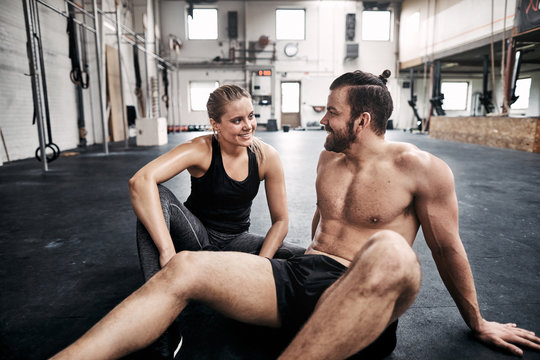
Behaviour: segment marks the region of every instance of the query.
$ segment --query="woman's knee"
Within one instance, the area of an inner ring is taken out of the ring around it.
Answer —
[[[157,187],[158,187],[158,191],[161,203],[167,203],[172,201],[177,198],[176,197],[169,188],[161,184],[158,184]]]
[[[305,253],[305,248],[299,246],[291,243],[286,243],[284,242],[282,246],[279,248],[274,257],[277,258],[287,259],[293,256],[296,256],[301,255]]]

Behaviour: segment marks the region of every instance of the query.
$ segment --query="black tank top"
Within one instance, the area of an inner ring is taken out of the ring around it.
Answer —
[[[216,138],[212,137],[212,160],[210,166],[204,175],[198,178],[191,176],[191,193],[184,205],[195,215],[199,218],[204,225],[220,232],[233,234],[248,231],[250,224],[250,214],[252,201],[258,192],[260,182],[258,165],[256,155],[248,148],[249,167],[248,176],[242,181],[237,181],[229,177],[224,168],[219,143]]]

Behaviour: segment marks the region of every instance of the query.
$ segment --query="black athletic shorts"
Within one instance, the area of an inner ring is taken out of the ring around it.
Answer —
[[[272,266],[276,289],[278,306],[282,324],[282,330],[286,332],[286,336],[292,339],[311,315],[321,295],[328,288],[346,271],[347,267],[332,258],[323,255],[305,254],[303,255],[296,255],[288,259],[269,259]],[[389,326],[379,337],[376,341],[355,356],[359,358],[374,359],[381,359],[392,352],[396,344],[396,337],[397,321]]]

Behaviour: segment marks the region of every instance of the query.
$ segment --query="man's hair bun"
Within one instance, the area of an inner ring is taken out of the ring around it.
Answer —
[[[387,83],[387,79],[391,76],[391,71],[387,69],[386,70],[385,69],[381,75],[379,75],[379,79],[383,81],[384,85],[385,84]]]

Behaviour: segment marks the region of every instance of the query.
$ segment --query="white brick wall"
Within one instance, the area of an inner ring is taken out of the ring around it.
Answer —
[[[33,108],[31,81],[29,76],[24,75],[30,72],[26,52],[26,34],[22,1],[18,0],[0,1],[0,122],[11,161],[15,160],[34,157],[35,150],[39,146],[37,126],[32,124]],[[76,88],[69,78],[71,67],[66,29],[67,19],[44,6],[38,4],[47,83],[52,135],[53,141],[63,150],[76,148],[79,142],[79,134],[77,122],[77,101]],[[87,53],[90,70],[90,88],[83,91],[85,114],[85,124],[87,132],[87,144],[102,143],[102,133],[97,72],[95,62],[95,49],[93,33],[86,31]],[[135,103],[132,89],[134,80],[132,53],[130,45],[123,45],[122,49],[123,55],[126,106]],[[67,11],[63,0],[46,0],[47,4],[63,11]],[[115,11],[114,0],[103,0],[100,8],[106,11]],[[132,23],[130,9],[123,9],[125,24],[130,28]],[[105,36],[104,42],[116,47],[116,38],[114,34]],[[0,161],[6,162],[7,158],[2,144],[0,144]],[[92,12],[91,2],[85,1],[86,9]],[[93,20],[88,18],[86,23],[93,27]],[[110,29],[105,29],[106,35],[111,33]]]

